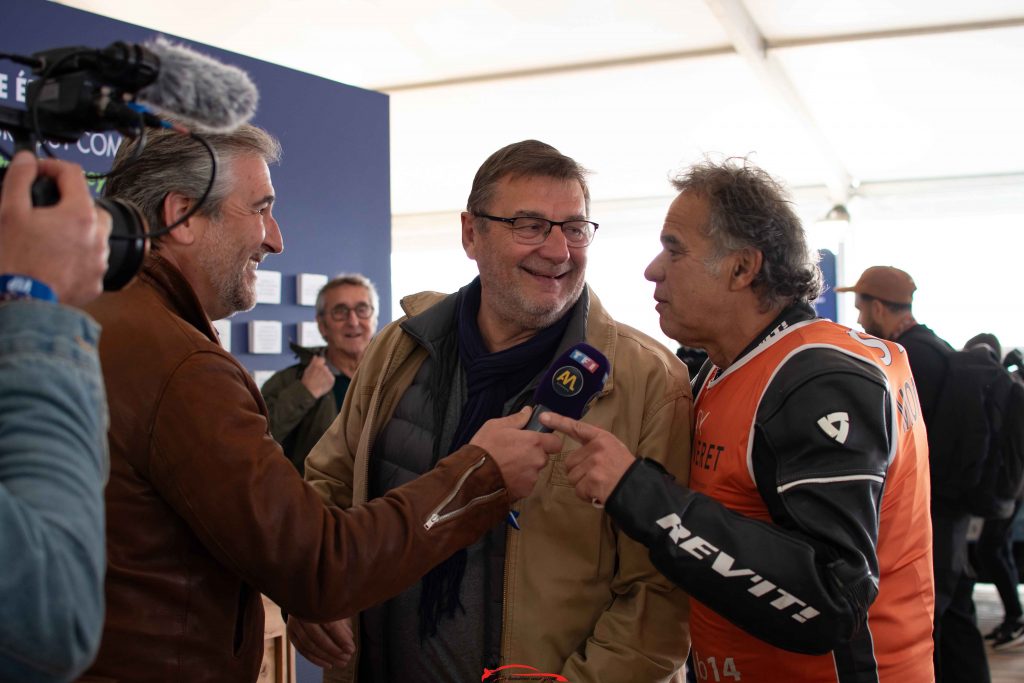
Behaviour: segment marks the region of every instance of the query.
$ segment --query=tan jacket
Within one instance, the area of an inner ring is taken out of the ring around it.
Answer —
[[[606,514],[578,498],[566,477],[564,459],[579,444],[566,438],[564,450],[552,459],[532,494],[514,506],[521,511],[522,530],[508,533],[505,565],[506,587],[502,640],[502,664],[524,664],[566,676],[573,683],[601,682],[616,683],[667,681],[681,668],[689,648],[688,597],[661,575],[649,562],[647,550],[621,533]],[[608,357],[612,367],[605,387],[584,420],[610,430],[633,452],[660,461],[681,482],[688,480],[691,398],[686,369],[674,355],[646,335],[612,320],[591,291],[586,340]],[[370,345],[353,380],[340,415],[306,460],[306,478],[328,500],[342,506],[363,503],[367,497],[369,457],[374,441],[425,358],[427,352],[400,328],[401,319],[385,328]],[[444,298],[438,293],[424,293],[405,298],[401,304],[410,317],[422,312]],[[343,672],[327,671],[325,680],[355,680],[352,668]]]
[[[215,333],[191,287],[176,268],[154,254],[136,281],[120,292],[104,294],[88,308],[105,329],[99,348],[109,402],[111,471],[105,494],[107,529],[106,619],[99,653],[84,681],[253,683],[263,655],[263,592],[289,613],[315,620],[336,620],[395,595],[456,550],[469,544],[506,515],[509,501],[498,467],[480,448],[465,446],[444,466],[366,506],[349,510],[328,507],[300,477],[269,434],[264,403],[249,373],[217,343]],[[458,513],[428,529],[426,523],[438,510]]]

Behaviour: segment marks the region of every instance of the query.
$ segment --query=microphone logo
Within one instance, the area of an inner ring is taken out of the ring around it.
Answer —
[[[570,356],[572,360],[576,361],[591,373],[593,373],[601,366],[594,360],[578,349],[573,349]]]
[[[563,366],[554,373],[552,379],[552,387],[559,396],[566,397],[571,397],[579,394],[583,387],[584,383],[582,374],[578,368],[571,366]]]

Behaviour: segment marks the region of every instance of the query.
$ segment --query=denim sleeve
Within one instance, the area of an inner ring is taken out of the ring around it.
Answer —
[[[100,328],[80,311],[48,303],[27,301],[0,304],[0,594],[0,680],[26,682],[71,680],[91,662],[98,647],[103,624],[105,552],[103,490],[108,468],[106,432],[108,424],[107,406],[96,348]]]

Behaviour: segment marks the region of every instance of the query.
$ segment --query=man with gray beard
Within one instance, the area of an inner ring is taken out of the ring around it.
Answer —
[[[306,477],[329,502],[346,507],[373,500],[403,483],[417,481],[445,463],[484,420],[514,413],[528,403],[547,366],[570,346],[586,340],[612,362],[608,381],[584,419],[609,429],[686,481],[691,400],[686,367],[650,337],[613,320],[584,281],[589,248],[598,226],[589,219],[590,200],[583,167],[548,144],[529,139],[496,151],[477,172],[460,227],[466,255],[477,263],[480,276],[454,294],[420,293],[402,300],[407,316],[387,327],[369,344],[340,415],[306,460]],[[542,484],[517,506],[518,522],[496,524],[483,539],[445,561],[410,590],[361,614],[358,662],[342,671],[351,647],[349,624],[311,624],[290,619],[289,632],[302,653],[328,670],[329,680],[347,680],[358,673],[360,683],[459,681],[490,677],[503,665],[502,674],[539,670],[579,682],[669,681],[679,673],[688,649],[687,598],[656,572],[642,547],[624,536],[602,510],[576,499],[565,475],[564,456],[576,446],[567,440],[542,474]]]

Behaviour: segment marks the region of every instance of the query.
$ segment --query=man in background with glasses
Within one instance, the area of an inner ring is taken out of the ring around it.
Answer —
[[[379,296],[372,282],[362,274],[343,274],[332,279],[320,289],[316,302],[316,323],[326,346],[304,347],[292,342],[291,348],[300,362],[274,374],[261,388],[268,408],[271,432],[300,473],[304,472],[304,458],[334,420],[341,408],[345,395],[365,350],[377,328]]]
[[[551,146],[531,139],[497,150],[477,172],[460,227],[464,251],[477,263],[480,276],[454,294],[419,293],[402,300],[407,316],[386,327],[370,345],[339,418],[306,458],[306,478],[333,505],[355,506],[424,475],[453,453],[484,420],[508,414],[528,405],[540,377],[562,351],[583,340],[600,350],[611,362],[611,375],[584,419],[609,429],[685,481],[687,470],[691,396],[685,367],[666,349],[640,332],[614,321],[585,282],[588,249],[599,226],[590,217],[586,170]],[[358,680],[361,683],[473,680],[503,664],[560,674],[571,681],[667,681],[677,675],[688,650],[688,600],[651,566],[645,550],[619,532],[602,510],[575,497],[564,468],[564,457],[576,444],[564,440],[562,453],[552,458],[534,492],[517,507],[518,519],[494,527],[466,551],[460,551],[433,570],[416,587],[363,613],[357,630],[361,641],[352,668],[328,670],[327,680]],[[312,624],[289,619],[289,632],[303,654],[324,667],[345,667],[352,637],[347,623]]]

